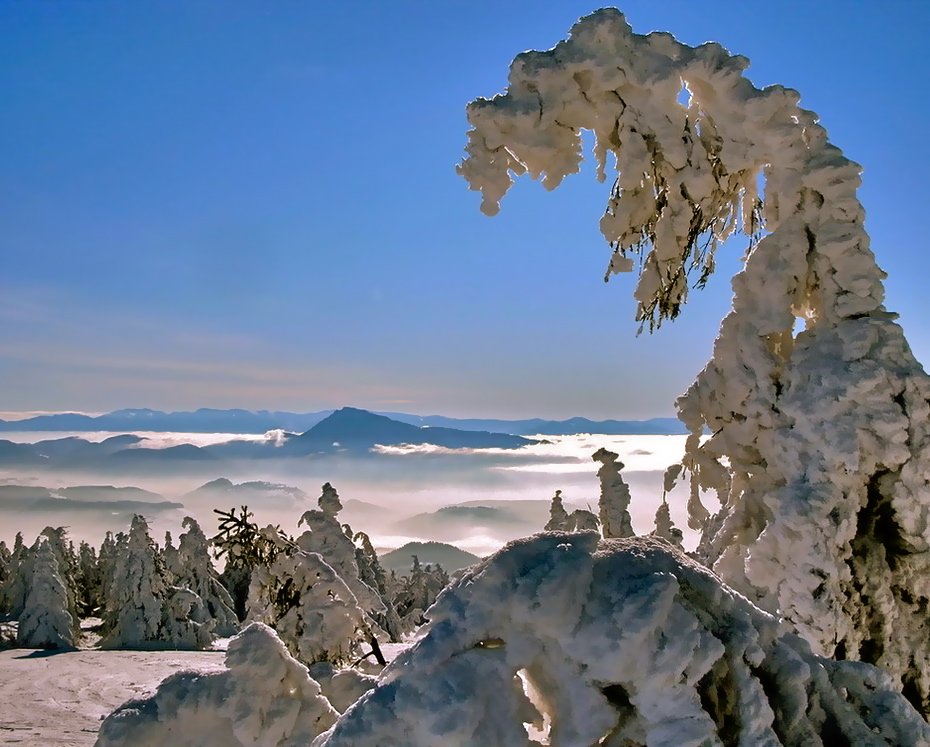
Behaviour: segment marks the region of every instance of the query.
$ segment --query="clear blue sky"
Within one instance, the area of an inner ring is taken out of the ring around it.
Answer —
[[[0,5],[0,410],[106,410],[133,405],[177,410],[200,406],[311,410],[344,404],[452,415],[638,417],[672,413],[672,400],[704,365],[720,318],[729,306],[729,278],[737,252],[677,323],[636,339],[630,279],[601,282],[609,251],[596,229],[609,186],[596,183],[590,168],[550,194],[530,180],[517,185],[493,220],[478,213],[478,198],[453,171],[466,139],[465,103],[503,89],[510,59],[524,48],[548,48],[563,37],[574,19],[598,6],[576,2],[20,2]],[[818,112],[836,144],[865,167],[863,198],[874,249],[889,275],[887,305],[900,317],[919,360],[930,361],[927,313],[930,106],[927,94],[930,2],[661,2],[638,0],[622,7],[636,31],[667,30],[688,44],[714,39],[753,60],[749,75],[757,85],[781,83],[801,90],[803,105]]]

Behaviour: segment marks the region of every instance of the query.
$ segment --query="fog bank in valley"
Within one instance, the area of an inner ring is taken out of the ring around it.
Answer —
[[[46,525],[69,527],[71,538],[99,545],[106,531],[126,531],[133,512],[146,515],[159,542],[167,530],[177,535],[184,515],[194,515],[209,535],[216,530],[214,510],[248,505],[260,524],[278,524],[287,532],[297,532],[301,513],[315,506],[323,482],[331,482],[339,491],[345,507],[339,518],[357,531],[368,532],[379,551],[396,548],[411,540],[442,540],[479,555],[490,553],[508,540],[541,530],[548,517],[548,504],[555,490],[561,490],[567,506],[597,509],[599,489],[592,453],[603,446],[620,454],[633,498],[631,512],[637,533],[652,531],[654,513],[662,498],[662,472],[682,457],[684,436],[612,435],[539,436],[541,442],[517,449],[449,449],[428,445],[377,447],[362,455],[330,454],[298,459],[261,459],[172,460],[148,465],[112,465],[104,469],[4,468],[0,473],[0,538],[10,544],[18,530],[29,544]],[[167,448],[184,444],[208,445],[244,438],[234,434],[139,433],[147,448]],[[22,443],[72,435],[99,442],[114,434],[9,434],[5,438]],[[673,519],[688,535],[684,507],[687,491],[679,486],[669,497]]]

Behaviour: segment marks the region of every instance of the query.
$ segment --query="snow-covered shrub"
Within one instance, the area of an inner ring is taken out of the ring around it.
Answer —
[[[25,580],[26,594],[17,630],[17,644],[24,647],[47,648],[73,648],[80,637],[79,620],[74,612],[73,600],[69,598],[70,591],[66,582],[62,577],[61,563],[52,546],[52,542],[46,536],[40,536],[38,546],[34,549],[28,577]]]
[[[168,677],[149,699],[128,701],[103,720],[96,747],[164,747],[303,747],[333,723],[337,715],[303,665],[296,661],[271,629],[259,623],[253,623],[230,641],[226,656],[227,671],[209,673],[181,672]]]
[[[546,533],[514,542],[452,583],[434,604],[423,637],[384,670],[377,687],[348,709],[331,730],[317,739],[313,747],[388,745],[463,747],[467,745],[712,745],[929,744],[930,727],[898,691],[890,675],[868,664],[819,658],[800,637],[783,632],[777,619],[759,610],[701,565],[651,538],[603,540],[591,533]]]
[[[894,316],[883,307],[883,275],[870,249],[857,192],[860,168],[831,143],[814,113],[798,107],[798,92],[775,85],[759,90],[743,75],[749,61],[711,42],[692,49],[666,34],[635,35],[619,11],[605,8],[577,22],[568,39],[547,52],[523,52],[512,63],[506,94],[470,103],[467,157],[458,170],[483,197],[482,211],[494,215],[514,176],[528,173],[551,189],[580,168],[583,129],[594,132],[598,177],[604,180],[609,155],[617,169],[600,228],[613,249],[606,276],[642,267],[636,288],[637,318],[651,329],[682,311],[691,284],[701,287],[713,269],[716,246],[738,230],[750,238],[744,268],[733,280],[733,304],[720,329],[711,360],[676,405],[690,431],[684,463],[692,478],[689,525],[703,532],[698,554],[733,586],[764,607],[783,616],[821,654],[876,663],[888,669],[923,713],[930,714],[930,635],[926,621],[930,587],[930,380],[914,357]],[[701,490],[715,490],[721,507],[712,515],[701,503]]]

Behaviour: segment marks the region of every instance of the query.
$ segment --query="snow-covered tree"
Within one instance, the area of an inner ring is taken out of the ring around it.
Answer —
[[[196,621],[203,623],[209,619],[214,621],[214,632],[220,636],[232,636],[239,630],[239,623],[233,607],[233,601],[228,591],[222,584],[211,560],[209,549],[210,543],[194,518],[184,517],[182,524],[187,531],[180,534],[173,575],[175,585],[192,590],[202,601],[203,605],[204,618]]]
[[[372,615],[381,628],[387,633],[392,641],[398,641],[404,632],[400,618],[392,600],[392,590],[389,585],[387,576],[368,535],[360,531],[353,534],[353,539],[356,549],[356,561],[361,581],[376,591],[379,595],[385,607],[385,613],[372,612]]]
[[[819,658],[800,637],[782,631],[778,619],[759,610],[696,562],[651,538],[600,540],[596,533],[552,533],[515,541],[447,587],[433,607],[422,637],[383,671],[376,688],[347,711],[313,747],[371,747],[388,744],[458,747],[469,745],[787,745],[795,747],[828,744],[929,744],[930,727],[898,691],[890,675],[869,664]]]
[[[147,522],[141,515],[134,515],[125,548],[116,558],[112,581],[108,589],[101,644],[104,648],[205,648],[212,640],[212,620],[198,622],[204,618],[201,599],[193,592],[169,585],[163,560],[149,535]]]
[[[56,572],[65,588],[67,603],[66,608],[74,621],[79,620],[78,598],[79,594],[75,580],[77,561],[67,540],[67,530],[61,527],[46,527],[30,548],[24,545],[21,534],[17,535],[10,561],[11,572],[9,580],[5,586],[3,596],[11,617],[18,618],[23,614],[31,585],[37,556],[40,546],[43,542],[47,543],[58,564]]]
[[[378,591],[362,579],[357,560],[357,554],[351,529],[346,530],[338,521],[338,512],[343,508],[337,492],[330,483],[325,483],[318,501],[319,509],[305,511],[297,525],[306,525],[307,529],[295,540],[300,549],[310,553],[318,553],[334,570],[351,591],[361,608],[373,619],[389,619],[388,607],[390,600],[382,598]]]
[[[5,614],[15,618],[21,613],[25,598],[25,591],[21,566],[26,556],[27,549],[24,544],[22,533],[17,531],[7,566],[8,570],[7,576],[3,584],[0,588],[0,609]]]
[[[449,576],[439,564],[422,566],[418,556],[414,554],[412,558],[412,566],[409,574],[401,578],[396,586],[393,602],[402,621],[402,627],[405,632],[411,631],[423,623],[425,613],[435,601],[442,590],[449,582]]]
[[[120,532],[115,536],[107,530],[98,555],[98,563],[100,578],[100,584],[104,600],[104,604],[100,607],[105,606],[105,599],[111,588],[116,568],[116,560],[125,549],[128,538],[125,533]]]
[[[597,474],[600,482],[599,517],[602,533],[605,538],[621,538],[635,536],[628,508],[631,498],[629,488],[620,474],[625,465],[619,459],[619,455],[604,448],[600,448],[592,455],[592,459],[600,464]]]
[[[134,515],[125,549],[115,560],[112,580],[107,592],[106,608],[102,630],[104,647],[129,647],[149,645],[160,639],[163,600],[167,593],[165,569],[157,550],[149,535],[147,522],[141,515]]]
[[[9,613],[8,604],[4,590],[9,583],[13,572],[12,561],[12,553],[4,541],[0,541],[0,618]]]
[[[214,545],[216,558],[225,558],[225,566],[219,578],[232,597],[234,611],[241,622],[246,619],[249,590],[252,572],[256,566],[270,564],[279,550],[277,543],[269,541],[257,524],[252,519],[254,515],[243,505],[238,515],[235,509],[225,511],[213,509],[220,516],[219,531],[210,541]]]
[[[783,617],[821,654],[876,663],[890,670],[916,707],[930,715],[930,634],[926,623],[930,583],[930,382],[884,304],[883,278],[863,226],[864,210],[856,195],[860,168],[831,143],[814,113],[798,107],[798,92],[776,85],[759,90],[743,74],[749,62],[711,42],[692,49],[666,34],[635,35],[619,11],[607,8],[577,22],[568,39],[547,52],[523,52],[512,63],[507,93],[470,103],[467,157],[458,170],[483,195],[483,212],[495,214],[515,175],[528,173],[551,189],[580,168],[583,129],[594,132],[598,178],[605,179],[609,155],[617,167],[600,228],[613,249],[606,276],[642,267],[635,292],[639,322],[652,328],[682,311],[691,281],[700,288],[713,270],[716,246],[739,230],[751,241],[742,271],[733,279],[733,308],[722,322],[711,360],[676,405],[690,432],[684,464],[691,476],[690,526],[703,531],[698,554],[740,592]],[[701,490],[715,490],[721,506],[713,515],[701,504]]]
[[[79,612],[83,616],[93,615],[98,609],[103,608],[105,597],[101,567],[94,547],[85,541],[79,544],[77,577],[78,599]]]
[[[343,663],[361,657],[363,644],[372,640],[372,624],[345,581],[320,554],[303,550],[278,532],[275,527],[270,526],[261,531],[266,540],[277,545],[278,550],[269,564],[256,565],[252,570],[248,606],[248,622],[263,622],[273,627],[292,654],[305,663],[324,661]]]
[[[80,636],[79,620],[74,613],[71,591],[63,577],[60,560],[52,545],[52,540],[43,535],[39,539],[30,564],[29,576],[25,580],[26,594],[17,630],[17,644],[24,647],[51,648],[73,648]]]

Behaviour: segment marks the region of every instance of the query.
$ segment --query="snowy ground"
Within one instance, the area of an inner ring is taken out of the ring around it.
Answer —
[[[224,668],[224,652],[134,651],[83,650],[53,654],[25,649],[0,650],[0,745],[16,745],[70,747],[93,745],[101,720],[118,705],[131,698],[152,693],[165,676],[183,669],[216,670]]]
[[[0,745],[20,745],[32,747],[81,747],[93,745],[102,719],[116,707],[129,699],[153,693],[161,681],[170,674],[186,669],[213,671],[225,669],[224,661],[227,639],[219,639],[215,644],[217,651],[144,651],[82,650],[59,653],[27,649],[0,650]],[[410,643],[381,645],[383,655],[389,662]]]

